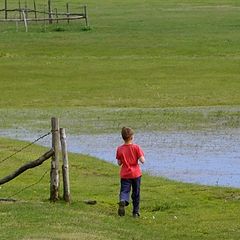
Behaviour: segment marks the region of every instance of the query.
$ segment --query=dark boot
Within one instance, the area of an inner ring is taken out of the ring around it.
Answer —
[[[125,216],[125,201],[121,201],[120,203],[119,201],[118,215],[121,216]]]
[[[138,213],[133,213],[133,218],[139,218],[140,216],[140,214]]]

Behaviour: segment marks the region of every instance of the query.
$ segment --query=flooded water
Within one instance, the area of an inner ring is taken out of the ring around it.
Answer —
[[[176,132],[143,132],[135,134],[135,143],[139,144],[145,152],[146,162],[142,167],[143,171],[148,172],[153,175],[161,176],[180,181],[207,185],[240,187],[240,129],[230,129],[226,130],[221,130],[213,132],[196,131]],[[70,152],[86,154],[99,158],[112,163],[116,165],[115,154],[116,147],[122,143],[120,134],[101,134],[99,135],[81,135],[77,136],[71,135],[67,136],[68,148]],[[18,139],[32,141],[42,134],[25,131],[21,130],[6,130],[0,131],[0,136]],[[50,136],[39,142],[43,146],[51,146],[51,141]]]

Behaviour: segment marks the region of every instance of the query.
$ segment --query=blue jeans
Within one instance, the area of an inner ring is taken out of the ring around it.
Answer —
[[[121,184],[120,193],[119,197],[120,201],[124,201],[126,206],[130,205],[129,204],[129,201],[131,188],[132,188],[132,192],[131,196],[133,204],[133,214],[139,213],[140,195],[141,175],[140,177],[132,179],[121,179]]]

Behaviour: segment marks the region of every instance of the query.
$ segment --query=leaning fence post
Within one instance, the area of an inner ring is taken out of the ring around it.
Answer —
[[[65,130],[64,128],[60,128],[60,137],[61,143],[62,155],[63,163],[62,167],[63,181],[63,193],[64,191],[63,197],[66,202],[70,202],[70,190],[69,173],[68,157],[67,148],[66,135]]]
[[[25,29],[25,31],[28,32],[28,24],[25,11],[23,8],[22,12],[24,21]]]
[[[59,124],[59,119],[54,117],[51,119],[52,131],[52,145],[54,152],[53,157],[52,155],[51,167],[50,178],[51,176],[50,185],[50,199],[51,201],[55,201],[59,199],[59,155],[60,143]]]

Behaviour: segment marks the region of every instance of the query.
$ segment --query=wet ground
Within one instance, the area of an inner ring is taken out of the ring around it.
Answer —
[[[142,167],[143,171],[148,172],[153,175],[162,176],[172,179],[185,182],[209,185],[229,186],[234,187],[240,187],[240,129],[228,129],[211,132],[212,131],[203,131],[167,132],[147,132],[137,133],[135,137],[135,142],[141,145],[145,153],[146,163]],[[77,136],[71,135],[67,137],[69,151],[71,152],[87,154],[107,161],[116,164],[115,157],[116,146],[122,144],[121,136],[118,134],[101,134],[99,135],[81,135]],[[42,134],[25,131],[21,130],[4,130],[0,131],[0,136],[18,139],[32,141]],[[47,147],[51,145],[51,139],[48,137],[38,143]]]

